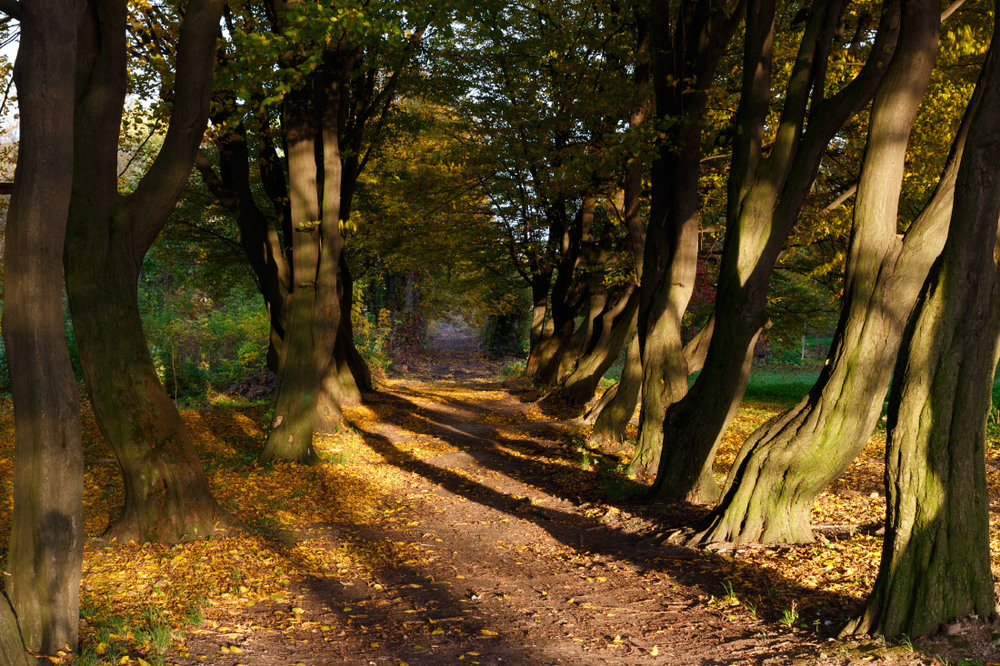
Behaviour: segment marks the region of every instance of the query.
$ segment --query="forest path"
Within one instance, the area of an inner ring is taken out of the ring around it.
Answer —
[[[663,526],[632,514],[627,504],[597,500],[592,488],[612,482],[584,454],[575,425],[544,413],[524,395],[497,382],[498,364],[484,358],[472,335],[460,325],[439,326],[426,354],[403,378],[389,380],[362,406],[345,411],[360,439],[332,450],[352,478],[379,482],[392,489],[378,506],[360,507],[357,520],[332,520],[306,529],[277,531],[274,538],[295,553],[305,542],[314,551],[346,553],[364,564],[325,573],[293,576],[285,596],[270,604],[258,604],[227,627],[218,622],[188,638],[181,654],[166,655],[168,664],[324,664],[837,664],[858,663],[841,653],[815,632],[777,626],[774,618],[758,618],[753,604],[739,602],[710,570],[721,562],[719,555],[661,544]],[[912,656],[892,663],[931,663]]]

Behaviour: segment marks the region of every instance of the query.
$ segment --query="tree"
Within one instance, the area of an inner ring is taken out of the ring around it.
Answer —
[[[626,139],[616,127],[627,117],[629,49],[625,38],[631,29],[617,5],[595,0],[532,4],[531,9],[503,3],[478,8],[472,17],[455,28],[455,38],[445,45],[449,58],[440,65],[441,96],[458,111],[483,120],[472,137],[470,160],[483,168],[483,185],[498,223],[498,240],[505,246],[513,266],[532,293],[531,342],[524,375],[543,386],[556,386],[585,354],[590,356],[573,382],[578,387],[563,395],[575,402],[586,401],[596,368],[618,355],[608,344],[628,336],[602,337],[605,313],[611,321],[626,307],[631,290],[619,277],[624,271],[606,260],[612,255],[627,257],[627,234],[612,203],[620,189],[620,155]]]
[[[142,330],[137,299],[137,284],[142,260],[174,207],[190,173],[207,119],[216,41],[223,2],[219,0],[194,0],[187,5],[179,31],[169,125],[158,155],[130,194],[118,192],[118,139],[127,84],[126,7],[120,0],[91,0],[80,29],[75,110],[73,192],[68,224],[65,263],[67,293],[87,389],[100,429],[114,451],[125,480],[126,497],[122,513],[110,530],[121,538],[172,541],[208,536],[229,519],[213,498],[193,444],[176,409],[157,377]]]
[[[877,633],[890,637],[930,633],[944,623],[973,613],[985,619],[996,611],[996,600],[990,564],[988,498],[985,464],[985,428],[998,352],[1000,325],[1000,276],[996,251],[1000,237],[1000,181],[995,166],[1000,158],[1000,120],[994,111],[1000,100],[1000,73],[992,47],[981,81],[983,99],[973,117],[956,184],[954,210],[945,247],[921,293],[916,312],[908,324],[891,391],[886,452],[887,515],[882,558],[874,588],[859,616],[846,626],[845,633]],[[1000,8],[995,8],[994,31],[1000,29]]]
[[[715,83],[717,68],[747,6],[743,1],[733,3],[699,0],[678,3],[674,15],[670,2],[652,1],[650,15],[652,78],[655,100],[654,129],[658,134],[651,170],[650,216],[643,244],[643,257],[640,269],[638,336],[642,375],[639,437],[630,470],[648,473],[656,468],[662,444],[662,421],[667,408],[687,393],[689,369],[683,348],[682,321],[694,288],[698,262],[699,178],[709,90]],[[634,390],[626,393],[619,388],[616,397],[632,397]],[[627,401],[619,407],[620,413],[628,412]]]
[[[14,618],[6,597],[0,600],[0,651],[6,664],[29,663],[24,647],[47,654],[77,644],[84,533],[82,494],[83,464],[78,396],[64,334],[61,265],[73,174],[73,101],[77,47],[77,23],[85,6],[82,1],[71,1],[7,4],[2,10],[18,14],[21,22],[21,41],[14,73],[21,117],[19,157],[6,229],[3,331],[12,382],[15,422],[14,510],[7,562],[7,592],[18,617]],[[25,643],[19,645],[18,623]]]
[[[272,326],[269,365],[280,373],[274,424],[261,459],[316,460],[311,444],[313,429],[331,430],[341,426],[340,403],[359,399],[362,390],[371,390],[371,375],[354,346],[351,324],[353,280],[344,250],[358,180],[394,109],[399,86],[411,69],[431,16],[445,15],[445,10],[414,3],[406,7],[357,3],[328,9],[306,3],[279,3],[263,18],[247,6],[242,14],[227,15],[227,33],[233,40],[222,55],[227,77],[217,90],[213,119],[218,168],[207,150],[197,159],[204,182],[237,222],[243,246],[267,304]],[[287,167],[278,154],[283,143]],[[283,63],[276,72],[273,63]]]
[[[667,410],[663,422],[664,443],[650,495],[665,501],[715,501],[720,491],[711,470],[715,450],[745,391],[755,341],[766,322],[766,296],[774,266],[814,181],[827,146],[846,121],[866,106],[880,84],[896,41],[899,9],[894,0],[886,1],[869,57],[855,78],[843,84],[843,74],[829,66],[832,52],[849,47],[836,41],[846,1],[812,3],[782,97],[781,117],[768,124],[772,93],[771,70],[774,43],[775,7],[771,1],[748,3],[742,91],[735,121],[736,136],[728,184],[725,241],[718,279],[714,329],[703,369],[689,392]],[[769,151],[764,150],[765,137],[774,139]]]
[[[936,9],[907,7],[912,15],[904,14],[901,41],[873,107],[866,152],[858,187],[842,314],[826,366],[809,395],[791,410],[767,423],[748,438],[733,467],[721,502],[695,537],[695,541],[769,541],[790,542],[811,540],[810,513],[815,496],[846,469],[863,447],[880,416],[902,333],[931,265],[942,248],[952,209],[955,181],[976,99],[972,101],[954,142],[945,171],[924,210],[903,235],[897,236],[898,203],[903,182],[906,143],[897,138],[909,135],[927,79],[937,45],[937,29],[927,25]]]

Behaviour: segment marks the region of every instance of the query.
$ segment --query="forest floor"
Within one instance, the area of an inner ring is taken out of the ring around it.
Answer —
[[[83,589],[81,651],[52,661],[87,663],[264,665],[379,664],[987,664],[1000,661],[1000,628],[969,620],[940,635],[888,644],[878,639],[840,641],[833,637],[838,626],[859,606],[877,571],[883,503],[879,449],[885,439],[876,434],[864,456],[816,505],[817,542],[799,546],[689,549],[665,544],[665,534],[703,514],[704,507],[663,507],[641,503],[641,484],[622,475],[622,454],[585,447],[582,423],[543,405],[530,387],[499,382],[498,369],[460,328],[441,326],[425,358],[409,367],[406,377],[387,380],[365,405],[345,410],[352,431],[318,441],[323,464],[260,466],[253,462],[262,441],[266,409],[226,406],[184,412],[220,501],[244,526],[230,535],[173,546],[110,542],[99,538],[122,493],[92,423],[88,426],[88,541]],[[720,452],[717,470],[721,478],[744,436],[780,406],[757,403],[743,407]]]

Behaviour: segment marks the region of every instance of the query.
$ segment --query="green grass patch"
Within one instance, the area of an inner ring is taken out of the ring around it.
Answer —
[[[748,401],[759,401],[779,404],[786,408],[794,405],[806,395],[819,377],[819,371],[811,369],[786,368],[768,368],[753,369],[750,376],[744,399]]]

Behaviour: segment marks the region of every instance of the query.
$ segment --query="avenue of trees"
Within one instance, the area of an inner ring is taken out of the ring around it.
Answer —
[[[83,530],[79,371],[102,435],[113,450],[125,487],[124,507],[109,531],[117,538],[174,543],[238,527],[216,500],[175,403],[181,383],[177,350],[152,343],[145,271],[179,261],[204,294],[241,271],[265,309],[246,363],[277,374],[269,434],[258,459],[317,463],[313,434],[347,428],[341,409],[375,390],[383,344],[418,344],[428,314],[454,310],[482,324],[492,350],[513,351],[526,340],[524,376],[544,389],[543,401],[585,414],[592,442],[625,442],[626,426],[638,408],[639,427],[630,471],[649,481],[649,501],[712,503],[709,517],[672,537],[685,543],[809,541],[812,502],[860,453],[888,404],[887,511],[881,570],[867,605],[843,632],[922,635],[959,616],[994,614],[985,469],[985,430],[1000,335],[1000,174],[1000,70],[990,48],[998,7],[986,0],[825,0],[777,3],[773,0],[562,0],[471,3],[278,0],[127,4],[121,0],[0,0],[5,31],[21,31],[13,76],[19,120],[17,160],[4,240],[3,339],[15,414],[14,511],[0,624],[0,659],[12,665],[77,644]],[[818,380],[802,401],[749,435],[721,488],[711,472],[717,446],[742,400],[757,346],[829,319],[833,342]],[[623,364],[618,382],[600,394],[600,380],[617,360]],[[369,326],[386,329],[375,345]]]

